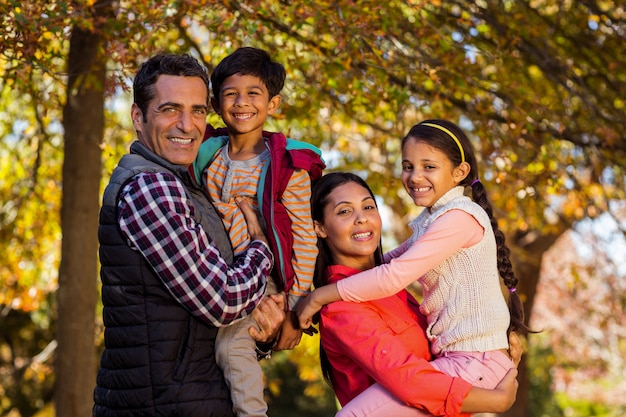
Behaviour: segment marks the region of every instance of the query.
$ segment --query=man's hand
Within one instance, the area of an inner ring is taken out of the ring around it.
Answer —
[[[234,199],[242,212],[246,221],[249,235],[251,240],[261,240],[268,244],[267,239],[264,233],[260,222],[258,213],[257,213],[246,199],[239,197]]]
[[[264,297],[254,310],[252,314],[259,327],[260,331],[251,326],[249,329],[249,335],[257,342],[262,343],[266,343],[276,338],[283,322],[285,318],[284,305],[285,307],[285,300],[283,294],[274,294]]]

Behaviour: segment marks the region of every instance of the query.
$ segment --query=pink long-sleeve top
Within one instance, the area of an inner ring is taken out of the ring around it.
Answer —
[[[394,294],[415,282],[420,277],[456,253],[459,249],[471,247],[481,240],[485,231],[473,216],[461,210],[450,210],[441,216],[431,224],[426,232],[414,243],[409,239],[397,248],[384,255],[386,263],[343,280],[337,283],[337,287],[342,300],[354,302],[368,301]]]
[[[377,381],[398,399],[410,406],[426,410],[435,416],[458,416],[462,405],[472,386],[460,378],[452,377],[434,369],[428,362],[431,357],[424,329],[426,325],[424,317],[419,311],[419,304],[405,289],[397,294],[370,302],[354,303],[340,301],[324,306],[321,311],[320,329],[321,343],[331,365],[331,381],[339,402],[344,405]],[[338,282],[361,271],[344,266],[336,265],[329,268],[330,282]]]
[[[426,315],[428,323],[427,332],[432,352],[437,355],[454,351],[483,352],[508,348],[507,329],[510,323],[510,313],[501,289],[501,280],[498,273],[497,246],[489,215],[477,204],[463,194],[463,187],[459,186],[451,189],[431,207],[423,212],[410,223],[414,235],[397,250],[393,252],[388,263],[340,281],[337,286],[342,300],[359,302],[389,296],[417,280],[422,285],[424,296],[420,311]]]

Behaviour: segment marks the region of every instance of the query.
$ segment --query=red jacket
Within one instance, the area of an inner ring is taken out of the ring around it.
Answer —
[[[320,330],[321,343],[331,365],[331,381],[339,402],[344,405],[374,383],[379,383],[398,399],[407,405],[425,410],[436,416],[459,416],[461,406],[472,385],[459,378],[449,376],[433,368],[429,363],[431,356],[425,332],[426,320],[418,310],[419,304],[405,289],[394,296],[373,301],[358,303],[340,301],[324,306],[321,311]],[[331,283],[361,271],[344,266],[336,265],[329,268]]]
[[[282,196],[295,169],[303,169],[309,172],[312,185],[321,177],[325,164],[321,157],[321,151],[316,147],[308,143],[287,138],[281,133],[264,132],[263,135],[265,139],[266,145],[270,152],[270,162],[262,173],[258,189],[264,191],[256,196],[260,210],[268,227],[267,236],[270,247],[275,257],[275,263],[272,275],[277,277],[277,283],[280,289],[288,293],[294,282],[294,271],[292,266],[293,250],[293,236],[291,230],[291,222],[282,201]],[[217,151],[228,142],[228,132],[226,128],[214,129],[208,124],[205,134],[205,140],[201,146],[197,158],[193,165],[193,172],[198,183],[202,183],[202,171],[212,159]]]

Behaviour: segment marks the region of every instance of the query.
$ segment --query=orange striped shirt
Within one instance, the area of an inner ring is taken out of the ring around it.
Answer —
[[[257,194],[263,194],[257,190],[262,170],[269,161],[269,151],[267,150],[255,157],[244,161],[231,160],[228,155],[228,144],[216,153],[215,157],[205,169],[203,173],[203,183],[229,234],[235,255],[242,253],[248,246],[250,238],[244,216],[235,202],[235,197],[239,196],[247,199],[258,210]],[[317,252],[317,239],[313,226],[310,209],[311,185],[308,173],[304,170],[295,170],[282,197],[282,203],[287,210],[290,219],[294,242],[292,265],[295,273],[294,282],[289,295],[289,306],[294,309],[299,299],[310,293]]]

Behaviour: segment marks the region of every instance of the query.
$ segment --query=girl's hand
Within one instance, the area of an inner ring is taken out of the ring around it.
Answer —
[[[320,311],[324,305],[341,300],[341,297],[338,291],[336,283],[333,283],[317,288],[300,302],[297,307],[297,312],[301,329],[309,329],[313,323],[313,316]]]
[[[300,302],[297,307],[297,312],[299,324],[301,329],[306,329],[310,328],[313,324],[313,317],[316,313],[320,311],[323,305],[317,303],[316,294],[316,290],[315,290]]]

